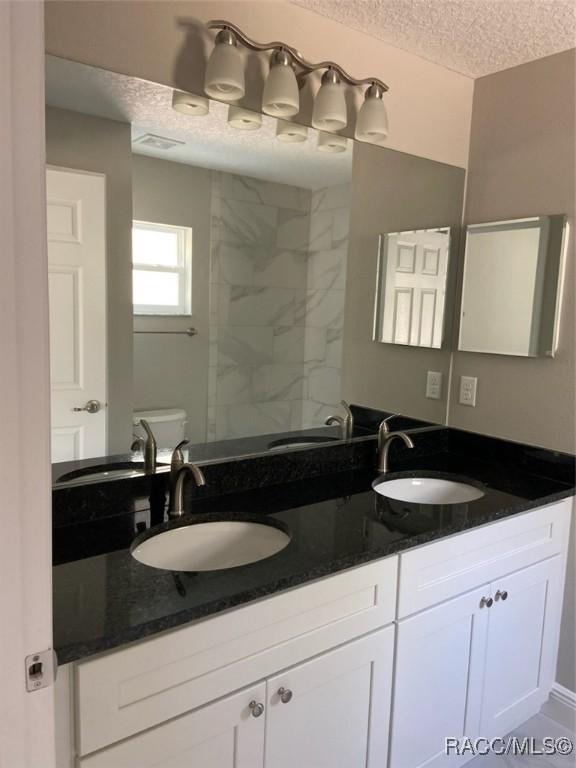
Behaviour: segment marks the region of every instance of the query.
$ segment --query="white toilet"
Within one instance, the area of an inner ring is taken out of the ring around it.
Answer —
[[[158,410],[140,411],[135,411],[133,415],[133,431],[135,436],[145,438],[146,434],[140,425],[140,419],[144,419],[149,423],[156,440],[158,450],[172,449],[185,438],[185,430],[187,422],[187,415],[185,410],[181,409],[156,409]]]

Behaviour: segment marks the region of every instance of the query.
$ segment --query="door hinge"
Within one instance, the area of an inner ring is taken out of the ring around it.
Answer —
[[[31,692],[53,685],[56,679],[57,669],[57,657],[54,649],[49,649],[44,651],[29,655],[25,660],[26,684],[26,691]]]

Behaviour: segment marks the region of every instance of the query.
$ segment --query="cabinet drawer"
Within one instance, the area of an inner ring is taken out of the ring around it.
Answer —
[[[81,756],[219,698],[289,666],[392,622],[395,618],[398,557],[392,557],[335,575],[155,637],[77,664],[78,743]]]
[[[466,532],[408,552],[400,556],[398,617],[402,618],[512,572],[564,551],[568,538],[572,498]]]

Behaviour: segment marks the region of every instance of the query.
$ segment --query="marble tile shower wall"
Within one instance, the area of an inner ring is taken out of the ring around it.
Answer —
[[[305,385],[302,406],[302,429],[322,424],[327,416],[339,410],[338,406],[341,396],[342,345],[350,202],[350,185],[339,185],[313,191],[311,196],[309,245],[308,250],[306,303],[304,317],[305,341],[304,374]]]
[[[344,279],[348,210],[341,204],[346,197],[345,190],[327,190],[318,192],[214,171],[212,183],[212,222],[211,243],[208,441],[283,431],[318,424],[324,408],[339,400],[339,374],[344,292]]]

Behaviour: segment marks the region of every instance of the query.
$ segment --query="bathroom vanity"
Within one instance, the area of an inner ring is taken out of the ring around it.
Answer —
[[[72,489],[54,491],[57,525],[59,503],[64,524],[54,529],[59,562],[54,571],[55,644],[61,666],[57,686],[61,768],[144,768],[153,766],[219,768],[366,767],[410,768],[445,765],[444,737],[502,736],[540,710],[554,682],[568,537],[574,489],[572,457],[446,429],[413,434],[417,455],[398,445],[392,451],[392,472],[382,479],[373,467],[375,439],[365,439],[365,455],[326,467],[332,447],[303,450],[309,475],[278,483],[253,459],[252,489],[212,496],[207,490],[189,489],[187,517],[146,528],[143,498],[135,499],[132,512],[102,517],[102,498],[112,499],[118,482],[84,487],[84,497],[92,496],[93,515],[71,525]],[[153,568],[137,561],[130,551],[165,530],[224,520],[258,521],[287,532],[291,543],[272,557],[237,568],[192,573]],[[468,488],[471,500],[432,504],[401,498],[441,480]],[[207,477],[233,476],[236,462],[204,467]],[[373,489],[384,479],[397,481],[389,498]],[[99,542],[98,529],[108,530],[108,549]]]
[[[570,430],[550,419],[538,377],[553,369],[572,395],[568,350],[558,343],[568,234],[567,203],[506,201],[506,210],[467,223],[472,188],[466,169],[311,127],[304,111],[293,125],[249,104],[231,104],[122,73],[49,55],[46,59],[46,135],[52,385],[52,436],[54,520],[54,646],[58,656],[59,768],[439,768],[446,765],[445,737],[502,736],[540,710],[555,680],[574,483],[574,456],[443,427],[453,423],[570,450]],[[519,358],[509,376],[494,376],[486,355]],[[183,461],[201,465],[197,486],[176,484]],[[213,41],[213,30],[201,25],[185,44],[192,46]],[[376,447],[383,419],[390,430],[408,433]],[[510,407],[524,385],[533,392],[520,408]],[[166,519],[167,494],[184,515]],[[569,409],[560,398],[556,418],[570,418]]]

